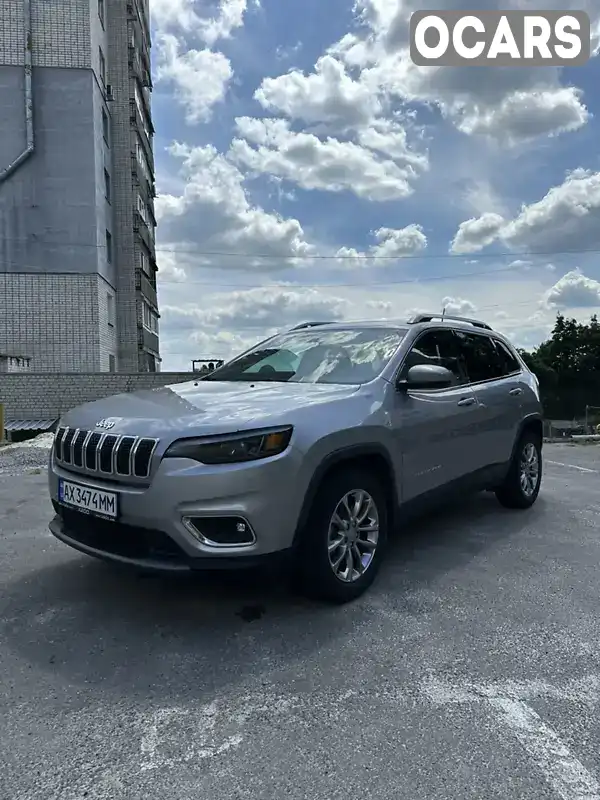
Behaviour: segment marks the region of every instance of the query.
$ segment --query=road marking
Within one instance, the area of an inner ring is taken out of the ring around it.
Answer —
[[[182,722],[190,719],[191,709],[165,708],[159,709],[154,713],[142,736],[141,747],[142,760],[141,772],[172,767],[182,763],[210,758],[224,753],[239,746],[244,739],[240,733],[223,737],[219,744],[216,740],[215,729],[218,719],[218,702],[214,701],[199,710],[198,714],[191,723],[187,736],[182,736],[175,749],[177,754],[168,754],[160,751],[166,740],[164,729],[169,723],[176,722],[180,731]],[[181,747],[181,742],[186,742],[186,747]]]
[[[509,727],[550,785],[562,800],[600,800],[600,785],[593,776],[570,751],[555,732],[523,701],[540,697],[546,697],[583,703],[589,706],[596,706],[600,700],[600,676],[589,675],[582,678],[571,680],[560,688],[539,680],[524,682],[506,681],[484,684],[466,682],[462,684],[451,684],[432,677],[422,685],[422,692],[433,703],[442,705],[466,703],[482,703],[492,709],[500,720]]]
[[[508,725],[526,751],[535,762],[549,784],[563,800],[600,800],[600,785],[584,766],[570,751],[554,731],[541,719],[537,713],[522,701],[506,698],[491,698],[487,701],[506,725]]]
[[[597,470],[581,467],[577,465],[569,464],[560,462],[552,461],[546,459],[545,463],[556,466],[573,469],[579,471],[586,473],[591,473],[595,474],[599,472]]]
[[[584,704],[592,707],[600,703],[600,676],[588,675],[581,678],[573,679],[558,687],[541,680],[533,680],[521,682],[512,680],[499,681],[490,683],[479,683],[465,682],[457,685],[432,677],[422,683],[421,692],[431,703],[443,705],[461,703],[474,703],[496,698],[506,698],[523,701],[544,697]]]

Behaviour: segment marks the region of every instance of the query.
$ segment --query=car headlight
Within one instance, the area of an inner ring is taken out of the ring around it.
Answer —
[[[184,458],[191,459],[204,464],[220,464],[248,462],[275,456],[281,453],[288,447],[293,430],[292,426],[255,433],[248,433],[228,436],[182,439],[175,442],[170,446],[165,454],[164,458]]]

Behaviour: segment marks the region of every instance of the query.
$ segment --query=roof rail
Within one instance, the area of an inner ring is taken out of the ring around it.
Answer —
[[[474,319],[458,316],[441,313],[423,313],[417,315],[410,320],[409,319],[409,324],[417,324],[425,322],[430,322],[435,319],[439,319],[443,321],[447,320],[468,323],[476,327],[488,330],[492,330],[491,326],[482,321]]]
[[[331,322],[314,321],[312,322],[308,322],[302,323],[291,328],[291,331],[306,329],[323,325],[332,324]]]

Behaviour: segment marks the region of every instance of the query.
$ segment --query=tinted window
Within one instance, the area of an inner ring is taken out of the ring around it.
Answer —
[[[455,376],[455,385],[466,383],[466,377],[460,363],[460,353],[456,337],[451,330],[432,330],[422,335],[417,341],[407,356],[402,370],[401,379],[406,379],[408,371],[411,367],[418,365],[429,364],[442,366],[450,370]]]
[[[488,336],[457,331],[456,335],[460,344],[461,353],[469,378],[471,382],[478,382],[501,377],[505,374],[502,360],[492,340]]]
[[[202,380],[231,381],[349,384],[356,385],[368,382],[377,377],[395,354],[406,334],[404,330],[381,328],[329,328],[325,326],[277,335],[251,351],[224,365]]]
[[[495,340],[495,344],[502,364],[502,373],[505,375],[509,375],[513,373],[521,371],[521,365],[513,354],[505,344],[499,340]]]

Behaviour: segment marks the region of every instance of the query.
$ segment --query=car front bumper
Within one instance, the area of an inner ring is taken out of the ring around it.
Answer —
[[[275,458],[244,464],[209,466],[183,459],[169,459],[161,461],[148,487],[135,486],[63,469],[51,455],[49,465],[49,491],[56,515],[48,527],[55,537],[77,550],[102,559],[164,571],[188,571],[192,569],[221,569],[250,567],[279,559],[291,550],[304,494],[299,479],[302,454],[290,447],[285,453]],[[59,479],[118,495],[119,515],[117,520],[106,520],[59,504]],[[219,544],[205,537],[189,523],[191,519],[201,529],[203,520],[213,521],[233,517],[246,523],[253,535],[251,542]]]

